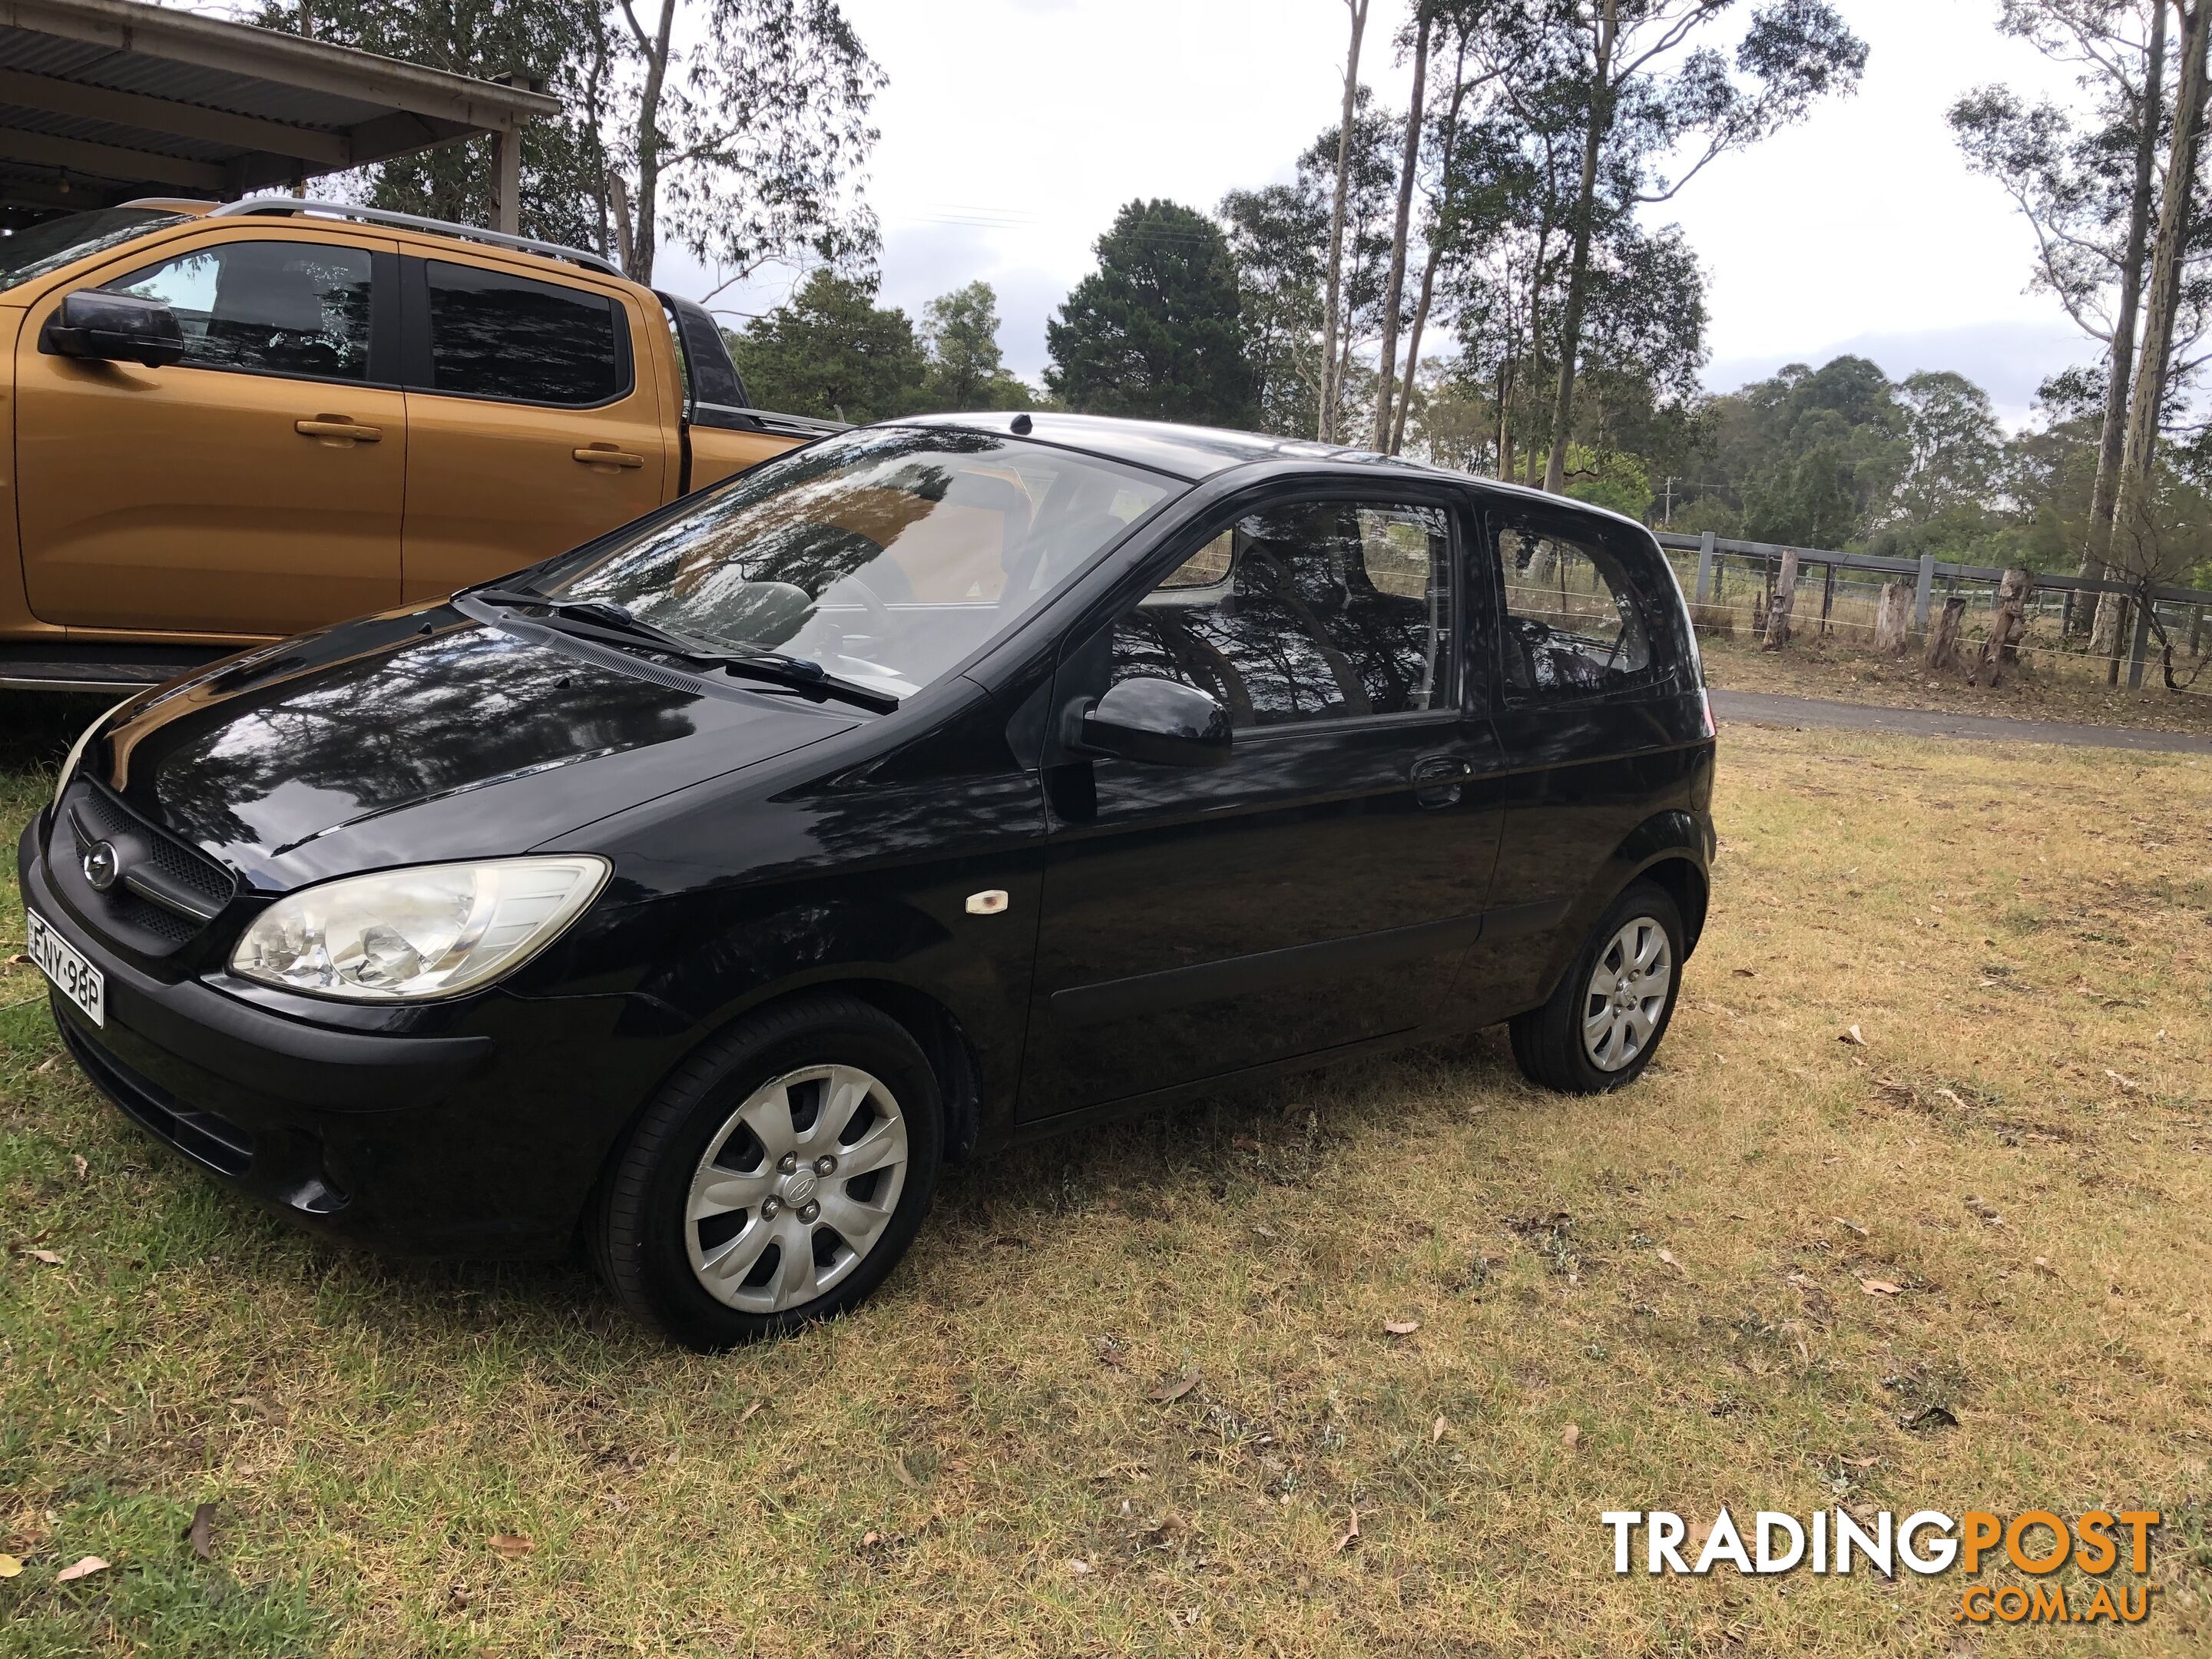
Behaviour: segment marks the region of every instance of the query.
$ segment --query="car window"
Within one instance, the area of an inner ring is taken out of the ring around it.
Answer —
[[[625,390],[625,365],[617,337],[625,315],[611,296],[550,283],[443,261],[426,261],[432,390],[446,393],[582,407],[608,402]]]
[[[1424,711],[1454,705],[1449,534],[1444,512],[1432,507],[1363,501],[1290,503],[1249,514],[1202,543],[1114,629],[1111,678],[1165,678],[1204,690],[1225,706],[1236,727]]]
[[[183,362],[198,367],[250,370],[307,378],[363,380],[368,370],[372,256],[366,249],[332,244],[253,239],[200,247],[107,283],[106,289],[161,301],[175,314],[184,337]]]
[[[1521,701],[1570,700],[1623,689],[1645,677],[1652,664],[1650,641],[1632,586],[1619,558],[1596,538],[1571,538],[1536,527],[1508,525],[1500,531],[1498,546],[1504,600],[1503,637],[1504,681],[1508,696]]]

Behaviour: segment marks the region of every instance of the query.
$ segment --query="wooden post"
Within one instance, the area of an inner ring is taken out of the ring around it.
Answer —
[[[1923,660],[1923,667],[1931,673],[1955,665],[1957,641],[1966,603],[1963,597],[1953,595],[1948,598],[1928,636]]]
[[[1935,559],[1932,552],[1920,555],[1914,610],[1914,628],[1923,632],[1928,629],[1933,591]]]
[[[488,228],[508,234],[520,234],[520,136],[518,129],[500,129],[492,134],[492,224]]]
[[[2142,683],[2149,633],[2151,600],[2146,596],[2136,605],[2136,621],[2129,656],[2128,686],[2130,690],[2140,690]]]
[[[1830,618],[1834,594],[1836,566],[1832,560],[1824,566],[1824,576],[1820,633],[1821,637],[1826,638],[1830,632]]]
[[[1988,636],[1984,642],[1967,683],[1996,688],[2004,668],[2018,662],[2018,642],[2025,630],[2025,605],[2033,584],[2030,573],[2023,568],[2008,568],[1998,585]]]
[[[1798,574],[1798,551],[1793,548],[1784,551],[1780,570],[1770,599],[1765,629],[1764,651],[1778,651],[1790,638],[1791,617]]]
[[[1875,619],[1874,645],[1875,651],[1892,655],[1901,655],[1908,647],[1913,589],[1903,581],[1892,580],[1881,584]]]
[[[1716,550],[1717,533],[1711,529],[1701,533],[1696,572],[1694,600],[1700,605],[1706,603],[1710,595]]]
[[[2191,607],[2189,655],[2192,659],[2202,656],[2202,640],[2204,621],[2204,606],[2198,605]]]

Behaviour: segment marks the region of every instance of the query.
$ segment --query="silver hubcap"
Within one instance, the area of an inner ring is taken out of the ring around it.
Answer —
[[[1618,1071],[1633,1061],[1649,1045],[1667,1004],[1672,977],[1671,955],[1666,932],[1654,918],[1639,916],[1623,926],[1599,956],[1587,988],[1583,1012],[1583,1038],[1588,1056],[1601,1071]]]
[[[854,1067],[830,1065],[804,1068],[769,1080],[738,1108],[710,1142],[691,1181],[684,1225],[687,1250],[698,1281],[718,1300],[747,1313],[774,1313],[803,1305],[825,1294],[850,1275],[881,1237],[898,1205],[908,1157],[907,1126],[896,1098],[877,1078]]]

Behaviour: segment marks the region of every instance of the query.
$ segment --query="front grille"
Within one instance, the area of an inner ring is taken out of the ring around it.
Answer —
[[[230,902],[237,887],[232,873],[192,847],[141,817],[118,798],[90,781],[79,781],[64,796],[63,819],[69,831],[69,842],[52,849],[58,855],[74,852],[72,877],[81,874],[83,856],[102,841],[116,848],[121,876],[105,893],[95,892],[85,883],[87,896],[124,936],[137,935],[140,945],[164,953],[190,942]]]
[[[227,1176],[241,1176],[248,1171],[255,1152],[251,1132],[214,1114],[180,1106],[168,1092],[130,1068],[84,1036],[67,1017],[59,1017],[57,1022],[75,1060],[108,1097],[130,1116],[193,1159]]]

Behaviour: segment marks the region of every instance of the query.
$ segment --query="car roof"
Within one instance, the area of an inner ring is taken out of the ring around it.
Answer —
[[[903,418],[885,424],[958,427],[1025,437],[1135,465],[1197,483],[1244,466],[1291,460],[1367,467],[1446,480],[1481,491],[1600,516],[1645,530],[1639,521],[1610,509],[1528,486],[1348,446],[1198,425],[1054,411],[999,411],[934,414]]]

